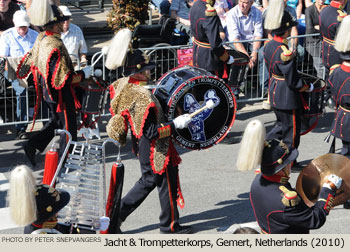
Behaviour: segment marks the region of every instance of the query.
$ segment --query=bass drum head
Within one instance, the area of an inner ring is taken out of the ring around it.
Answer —
[[[197,68],[187,66],[176,69],[171,73],[166,75],[160,80],[154,93],[161,103],[168,121],[172,120],[178,116],[186,113],[190,114],[204,106],[209,99],[214,102],[214,109],[206,109],[192,118],[191,122],[186,129],[177,129],[173,136],[176,142],[181,146],[190,149],[196,150],[208,148],[220,142],[227,134],[234,123],[236,110],[236,101],[229,87],[219,78],[204,70]],[[164,89],[168,89],[172,86],[172,88],[168,94],[167,98],[164,98]],[[175,85],[168,85],[172,81]]]

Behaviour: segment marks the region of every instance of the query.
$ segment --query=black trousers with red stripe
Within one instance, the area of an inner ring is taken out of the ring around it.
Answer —
[[[302,113],[301,109],[289,110],[284,110],[273,108],[277,120],[273,128],[267,133],[266,138],[267,140],[276,139],[282,140],[289,148],[293,148],[297,149],[300,143],[301,119],[301,113]]]
[[[173,167],[169,164],[165,172],[160,175],[154,173],[150,165],[141,165],[141,177],[127,194],[122,198],[119,216],[123,222],[146,198],[151,191],[157,186],[161,210],[159,218],[160,220],[160,231],[170,232],[175,230],[180,227],[178,222],[179,216],[176,199],[177,199],[177,185],[178,167]],[[147,216],[157,214],[157,212],[150,208],[150,211],[144,213],[144,217],[147,218]]]
[[[31,137],[28,141],[28,144],[41,152],[44,151],[47,146],[55,135],[55,130],[58,129],[68,129],[68,130],[72,136],[72,140],[75,141],[77,140],[77,129],[76,114],[73,97],[65,97],[64,101],[65,105],[64,105],[66,109],[61,112],[57,113],[57,103],[47,103],[49,110],[49,120],[39,132]],[[66,145],[66,137],[64,134],[60,141],[60,153],[63,153],[64,149]]]

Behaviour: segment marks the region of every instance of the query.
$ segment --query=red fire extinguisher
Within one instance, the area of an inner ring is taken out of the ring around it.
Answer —
[[[58,163],[58,153],[55,147],[55,144],[53,144],[50,149],[51,150],[47,151],[45,158],[45,165],[44,169],[43,182],[41,183],[45,184],[50,185],[53,178],[57,169]]]

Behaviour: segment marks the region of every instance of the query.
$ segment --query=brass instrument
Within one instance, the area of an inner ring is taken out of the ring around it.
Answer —
[[[334,174],[342,178],[343,182],[339,190],[338,189],[335,197],[334,206],[342,204],[347,200],[350,199],[350,159],[342,155],[338,154],[330,154],[330,153],[318,157],[311,161],[302,171],[299,175],[297,180],[296,187],[297,191],[304,201],[307,206],[311,207],[315,204],[318,199],[321,188],[325,180],[325,177],[330,174]]]

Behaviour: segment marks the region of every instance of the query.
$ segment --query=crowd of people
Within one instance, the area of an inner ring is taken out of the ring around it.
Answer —
[[[39,32],[43,31],[43,28],[33,25],[27,13],[33,0],[26,0],[18,1],[6,0],[1,2],[0,7],[0,18],[1,16],[0,29],[1,35],[0,42],[1,48],[0,57],[7,59],[7,65],[5,75],[8,80],[12,82],[12,87],[16,95],[17,104],[16,105],[16,121],[26,121],[29,109],[27,107],[27,90],[28,85],[33,85],[32,79],[23,81],[15,76],[16,67],[21,59],[33,46]],[[86,66],[87,62],[87,54],[88,50],[81,28],[71,23],[70,19],[72,15],[67,6],[61,5],[59,0],[52,1],[58,6],[63,15],[66,17],[61,34],[61,38],[77,71],[82,66]],[[16,125],[16,139],[27,139],[27,124],[20,123]],[[45,103],[44,108],[48,108]]]
[[[302,19],[303,5],[301,1],[272,0],[268,1],[238,0],[236,4],[225,0],[171,0],[161,4],[163,11],[175,19],[190,35],[193,46],[193,65],[204,69],[220,77],[224,75],[225,65],[234,63],[235,59],[222,43],[226,41],[234,42],[235,49],[249,56],[249,67],[253,67],[260,61],[261,72],[266,71],[265,79],[260,80],[261,87],[267,90],[269,102],[276,117],[275,126],[267,133],[259,121],[249,122],[241,143],[243,151],[239,153],[237,165],[240,170],[261,167],[251,186],[250,198],[253,211],[262,233],[309,233],[310,229],[320,228],[325,222],[337,193],[342,185],[342,178],[335,174],[328,175],[322,185],[319,198],[312,208],[308,207],[288,181],[292,169],[304,169],[297,161],[303,109],[301,94],[313,92],[314,83],[305,83],[298,72],[296,55],[300,53],[297,37],[287,41],[290,36],[298,35],[298,20]],[[160,219],[160,233],[192,233],[192,227],[180,225],[177,205],[183,206],[178,167],[181,160],[173,144],[172,136],[177,129],[186,129],[192,120],[190,114],[182,114],[167,122],[158,99],[141,85],[150,79],[150,72],[155,66],[141,50],[134,48],[128,51],[131,40],[131,31],[123,28],[116,35],[108,51],[106,65],[111,71],[123,66],[123,77],[111,84],[111,117],[107,126],[107,135],[125,145],[130,126],[134,152],[140,161],[141,177],[121,200],[119,216],[116,220],[117,233],[122,233],[120,226],[138,207],[154,188],[158,189],[161,210]],[[71,133],[73,142],[77,140],[76,110],[79,106],[73,85],[89,77],[91,73],[89,66],[81,69],[74,67],[74,62],[86,62],[87,49],[81,30],[68,22],[72,14],[68,8],[48,0],[32,0],[24,10],[10,0],[0,0],[1,13],[8,26],[2,31],[0,43],[0,57],[21,57],[12,84],[18,97],[17,103],[18,119],[24,110],[22,97],[24,88],[18,83],[29,75],[33,76],[37,97],[36,110],[42,99],[47,104],[50,114],[50,119],[41,130],[32,136],[23,146],[26,155],[32,165],[36,165],[35,155],[37,151],[43,152],[53,137],[55,129],[66,129]],[[306,31],[310,33],[320,32],[320,36],[309,37],[306,49],[314,58],[314,65],[319,76],[323,75],[329,88],[329,96],[334,99],[336,111],[331,133],[334,137],[342,140],[341,155],[350,157],[349,118],[350,109],[348,81],[350,69],[350,36],[347,31],[350,24],[350,18],[343,10],[347,0],[334,0],[324,7],[324,0],[316,0],[315,3],[305,2]],[[31,192],[36,191],[36,206],[39,213],[46,212],[45,216],[36,215],[32,207],[30,217],[18,222],[29,224],[26,232],[30,232],[48,222],[55,222],[55,214],[69,202],[69,195],[46,186],[31,184]],[[17,138],[25,138],[26,125],[17,125]],[[108,228],[109,218],[102,216],[101,221],[104,230]],[[18,171],[33,180],[27,169],[22,167]],[[54,195],[57,200],[47,207],[47,199]],[[61,151],[66,144],[66,138],[61,138]],[[260,43],[262,38],[270,38],[266,43]],[[15,195],[16,187],[11,187],[11,194]],[[350,208],[350,203],[346,202],[343,208]],[[315,47],[321,48],[319,54],[314,51]],[[14,213],[20,220],[23,216],[19,213]],[[19,203],[18,199],[11,204]]]

